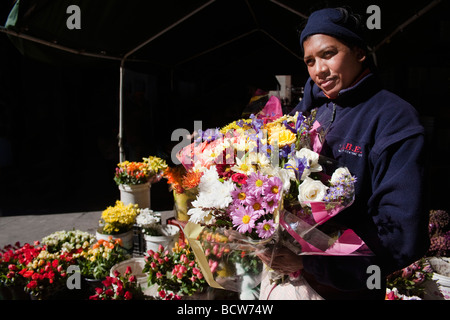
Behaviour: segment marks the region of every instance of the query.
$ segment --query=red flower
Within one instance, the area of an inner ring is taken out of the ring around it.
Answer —
[[[233,182],[241,184],[245,184],[247,179],[247,175],[246,175],[242,173],[236,173],[231,176]]]
[[[35,271],[31,270],[24,269],[20,272],[19,272],[23,277],[28,278],[32,276],[34,272]]]
[[[38,284],[37,281],[33,280],[29,282],[26,286],[27,288],[32,289],[36,288]]]
[[[106,289],[108,290],[104,290],[106,291],[104,292],[106,296],[112,297],[114,295],[114,291],[111,289]]]
[[[132,293],[130,291],[126,291],[124,295],[124,298],[127,300],[131,300],[132,298]]]
[[[125,275],[130,274],[131,274],[132,271],[130,266],[127,266],[125,273]]]
[[[112,285],[112,279],[114,278],[107,276],[105,280],[102,281],[102,284],[106,287],[108,287]]]
[[[98,294],[102,294],[103,293],[103,289],[99,287],[95,288],[96,293]]]
[[[53,259],[52,266],[53,268],[57,268],[59,263],[59,262],[56,258],[54,261]]]

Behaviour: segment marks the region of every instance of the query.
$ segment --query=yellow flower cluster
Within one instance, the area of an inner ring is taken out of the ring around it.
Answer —
[[[285,115],[272,122],[266,124],[265,127],[268,131],[268,136],[269,144],[272,145],[274,144],[274,141],[278,141],[279,148],[289,145],[295,142],[297,138],[295,133],[294,133],[283,125],[284,120],[288,123],[296,123],[296,116]]]
[[[115,243],[101,239],[88,250],[81,253],[82,256],[92,262],[96,261],[97,259],[102,258],[107,260],[111,257],[111,253],[115,246]]]
[[[225,134],[230,130],[235,130],[240,133],[244,133],[245,130],[247,130],[251,129],[251,125],[250,125],[252,121],[251,119],[240,119],[242,120],[237,120],[227,125],[220,129],[220,133]],[[243,124],[244,125],[240,126],[237,124],[238,122]]]
[[[103,231],[108,234],[112,234],[121,232],[125,229],[130,229],[135,222],[138,211],[138,206],[135,204],[128,204],[126,207],[121,200],[117,200],[114,207],[110,206],[102,212],[102,219],[105,224],[103,228]]]
[[[147,164],[149,169],[154,172],[157,172],[165,170],[168,166],[165,160],[155,156],[150,156],[147,158],[143,158],[145,164]]]

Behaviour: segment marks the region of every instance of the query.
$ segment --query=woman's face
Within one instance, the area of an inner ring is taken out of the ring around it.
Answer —
[[[304,60],[307,66],[309,74],[312,79],[324,92],[328,97],[333,99],[337,97],[340,91],[351,86],[362,71],[362,64],[366,57],[363,50],[356,47],[352,49],[334,37],[322,34],[316,34],[307,38],[303,43],[304,51]]]

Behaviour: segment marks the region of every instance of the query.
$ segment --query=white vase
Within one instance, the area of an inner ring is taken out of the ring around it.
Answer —
[[[156,252],[159,248],[159,244],[163,246],[166,251],[172,249],[179,238],[179,233],[180,229],[176,226],[172,225],[167,225],[162,227],[162,231],[163,235],[159,236],[152,236],[144,234],[144,238],[146,243],[146,250],[152,250]]]
[[[104,240],[108,240],[110,236],[114,239],[116,239],[120,238],[122,241],[122,247],[127,250],[132,250],[134,242],[133,241],[134,234],[133,229],[129,230],[129,231],[119,234],[110,235],[106,234],[98,233],[100,232],[96,231],[96,239],[98,240],[102,239]]]
[[[151,201],[150,200],[150,191],[151,185],[148,181],[148,183],[135,185],[127,185],[123,184],[119,185],[120,195],[120,200],[126,205],[131,204],[137,204],[139,208],[150,208]]]

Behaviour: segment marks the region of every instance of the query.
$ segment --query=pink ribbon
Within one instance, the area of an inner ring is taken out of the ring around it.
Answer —
[[[313,124],[313,126],[311,130],[310,131],[310,138],[312,145],[313,151],[319,154],[322,148],[322,143],[320,140],[319,135],[317,129],[321,126],[319,122],[316,120]]]
[[[292,214],[285,212],[280,216],[280,223],[288,232],[301,246],[302,253],[325,255],[339,255],[343,256],[354,255],[367,255],[371,254],[364,242],[353,230],[349,229],[345,230],[339,238],[330,246],[323,250],[310,243],[315,241],[314,240],[320,241],[323,245],[325,239],[330,237],[326,235],[321,231],[312,226],[303,230],[308,234],[309,242],[305,240],[291,227],[291,224],[285,221],[285,214],[290,214],[289,218],[291,222],[297,225],[309,225],[296,216]],[[365,249],[360,254],[355,252],[360,249]]]

